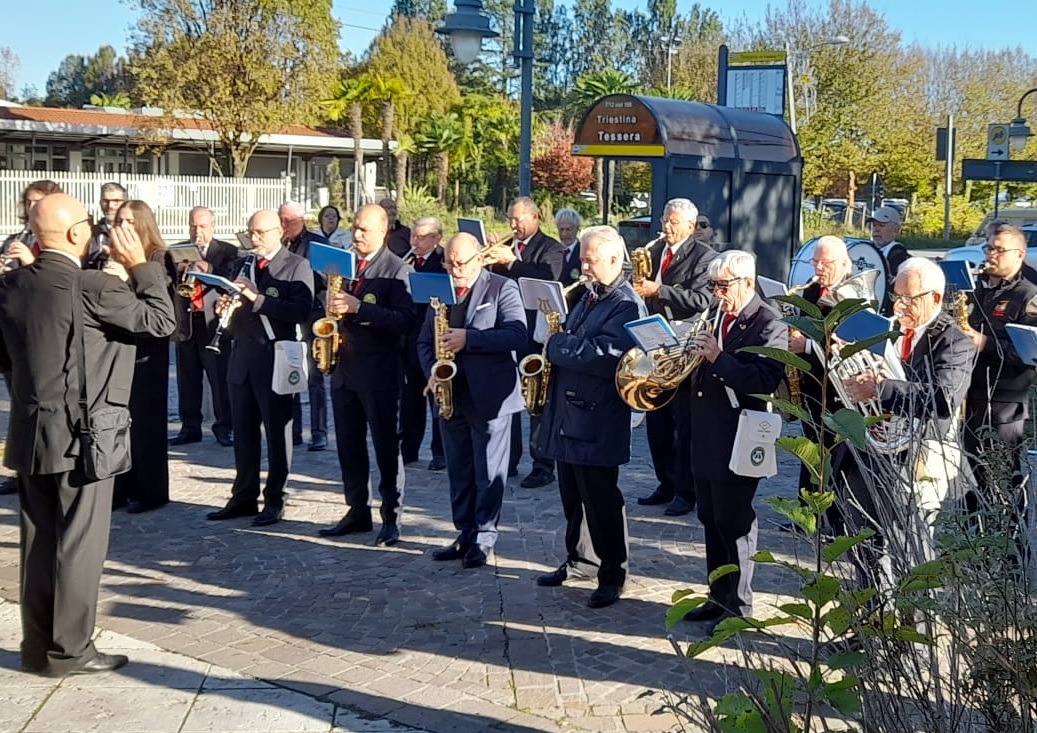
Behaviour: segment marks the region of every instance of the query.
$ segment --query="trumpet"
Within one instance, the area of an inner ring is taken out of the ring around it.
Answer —
[[[186,267],[178,282],[176,292],[183,299],[188,300],[192,298],[194,294],[194,287],[195,285],[193,276]]]
[[[220,354],[221,352],[220,341],[224,331],[229,326],[232,317],[235,312],[242,304],[242,297],[239,291],[233,295],[221,314],[213,336],[209,344],[204,349]],[[250,254],[246,258],[238,273],[237,277],[239,278],[252,271],[255,265],[257,259],[255,254]]]
[[[488,245],[481,250],[484,262],[484,266],[491,266],[497,263],[496,253],[504,251],[512,252],[514,239],[514,235],[510,235],[497,243]]]

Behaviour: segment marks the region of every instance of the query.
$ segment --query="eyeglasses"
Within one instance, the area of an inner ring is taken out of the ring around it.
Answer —
[[[820,266],[830,266],[838,262],[839,262],[839,258],[833,258],[831,259],[820,260],[816,259],[812,259],[812,263],[815,267]]]
[[[476,254],[464,261],[444,261],[444,267],[451,269],[459,269],[466,266],[482,254],[477,252]]]
[[[908,305],[914,304],[917,300],[934,293],[936,291],[930,290],[914,295],[910,295],[892,294],[892,301],[894,304],[901,303]]]
[[[1000,256],[1008,252],[1022,252],[1023,250],[1016,248],[1006,248],[998,246],[988,245],[982,245],[982,250],[987,254],[993,254],[996,256]]]
[[[732,286],[738,282],[747,279],[743,277],[739,277],[723,281],[707,280],[707,288],[711,291],[715,292],[719,290],[725,291],[729,290]]]
[[[698,221],[697,224],[697,228],[701,229],[710,228],[711,226],[710,222],[706,221]]]
[[[92,227],[93,226],[92,219],[89,217],[77,221],[70,225],[66,231],[66,232],[70,232],[77,226],[85,223]]]
[[[273,227],[261,230],[259,229],[250,229],[246,230],[247,235],[251,238],[256,238],[261,237],[270,232],[275,231],[280,227]]]

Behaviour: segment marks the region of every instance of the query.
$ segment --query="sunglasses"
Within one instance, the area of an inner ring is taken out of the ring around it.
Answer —
[[[708,221],[698,221],[697,224],[697,228],[701,229],[710,228],[711,226],[710,222]]]
[[[740,281],[747,279],[743,277],[739,277],[724,281],[708,280],[707,283],[707,288],[711,291],[715,292],[719,290],[725,291],[729,290],[732,286]]]

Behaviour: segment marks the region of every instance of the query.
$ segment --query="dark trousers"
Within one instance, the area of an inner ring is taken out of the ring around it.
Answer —
[[[290,469],[292,454],[291,432],[292,418],[292,396],[272,393],[269,382],[256,385],[249,377],[244,384],[229,384],[235,442],[234,446],[236,475],[232,491],[232,501],[244,504],[257,503],[260,494],[261,426],[266,437],[268,466],[263,498],[266,508],[281,508],[284,503],[284,491]]]
[[[409,345],[405,350],[404,379],[400,394],[400,423],[399,428],[400,450],[405,462],[409,462],[417,459],[425,435],[427,414],[434,414],[432,397],[423,395],[427,380],[417,356],[416,347]],[[434,457],[443,457],[442,441],[438,420],[434,418],[431,421],[431,452]]]
[[[219,354],[205,348],[210,343],[210,335],[205,323],[205,313],[192,313],[192,335],[189,340],[176,343],[176,356],[179,415],[183,433],[202,433],[203,378],[208,380],[212,397],[214,416],[213,433],[218,434],[230,433],[232,421],[227,376],[227,366],[229,355],[229,344],[223,344]]]
[[[23,667],[34,670],[48,669],[59,674],[73,670],[97,654],[91,639],[94,629],[99,582],[108,548],[113,480],[82,484],[75,474],[62,473],[36,476],[20,476],[21,536],[21,591],[20,595],[23,636],[21,650]]]
[[[131,469],[115,478],[114,497],[115,507],[124,505],[129,501],[137,501],[150,506],[159,506],[169,502],[169,479],[167,434],[168,371],[169,343],[167,339],[143,338],[138,340],[129,407],[131,418]]]
[[[738,565],[738,571],[726,574],[710,584],[710,598],[729,612],[741,615],[751,615],[753,600],[751,584],[754,567],[752,558],[756,551],[758,527],[753,502],[759,479],[744,478],[731,481],[717,481],[697,477],[695,483],[697,498],[697,516],[703,525],[706,550],[707,577],[720,567],[727,564]]]
[[[308,390],[310,413],[310,424],[311,440],[321,437],[326,437],[327,429],[327,399],[325,387],[325,376],[317,369],[312,357],[308,355],[309,361]],[[302,441],[302,408],[301,395],[297,393],[293,397],[292,403],[293,425],[293,438],[297,443]]]
[[[567,554],[567,564],[578,566],[585,570],[590,566],[596,568],[599,585],[624,586],[628,564],[628,538],[624,498],[618,486],[619,467],[615,466],[589,466],[558,462],[558,482],[566,525],[565,541]]]
[[[540,416],[529,416],[530,430],[528,445],[530,455],[534,470],[538,469],[549,474],[554,475],[554,462],[542,456],[538,448],[538,436],[541,420]],[[515,473],[523,451],[522,422],[522,413],[515,413],[512,417],[510,429],[510,448],[509,473]]]
[[[459,531],[458,542],[462,545],[479,544],[488,547],[494,546],[498,535],[497,526],[500,515],[509,457],[512,416],[507,415],[486,421],[475,416],[470,400],[456,390],[455,414],[449,421],[439,418],[449,479],[452,515],[455,528]]]
[[[983,509],[990,511],[992,502],[1002,503],[1007,499],[1010,505],[1007,509],[1011,512],[1011,524],[1021,548],[1025,545],[1027,530],[1027,491],[1029,472],[1023,469],[1023,445],[1025,434],[1025,413],[1021,404],[1011,403],[996,403],[988,404],[969,402],[966,414],[963,445],[976,480],[976,489],[965,494],[966,511],[973,513]],[[1009,454],[1009,466],[1000,466],[993,476],[989,464],[992,455],[1002,455],[1006,449]],[[998,479],[1004,477],[1006,467],[1012,484],[997,490]],[[1021,418],[1006,422],[990,422],[993,415]]]
[[[370,392],[357,392],[341,386],[332,389],[332,403],[336,433],[336,442],[346,503],[353,513],[370,512],[370,464],[367,446],[367,432],[370,428],[376,463],[380,474],[378,489],[381,499],[380,513],[383,522],[396,521],[402,497],[399,445],[397,435],[397,406],[398,390],[381,390]]]
[[[695,481],[691,468],[691,393],[687,381],[678,388],[675,396],[668,404],[657,410],[647,412],[645,419],[646,434],[655,473],[663,494],[670,497],[680,496],[694,506],[696,499]],[[705,415],[698,419],[708,419]]]

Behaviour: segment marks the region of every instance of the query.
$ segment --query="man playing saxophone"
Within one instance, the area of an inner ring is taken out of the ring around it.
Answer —
[[[433,367],[443,349],[453,353],[457,371],[451,381],[453,412],[452,418],[438,417],[447,465],[453,522],[460,535],[449,546],[432,552],[433,561],[461,560],[464,569],[485,566],[495,544],[509,459],[512,415],[524,410],[514,353],[527,344],[526,319],[517,284],[484,268],[478,242],[472,235],[461,233],[450,239],[445,248],[443,262],[454,283],[457,304],[448,307],[448,329],[436,339],[434,310],[429,309],[417,343],[419,357],[428,379],[427,392],[432,393],[437,385]]]
[[[727,617],[751,614],[753,600],[751,584],[758,529],[753,502],[759,479],[736,475],[729,467],[741,409],[760,410],[765,406],[755,395],[774,393],[784,375],[784,365],[772,359],[740,350],[747,346],[786,347],[788,338],[787,328],[778,311],[762,301],[755,291],[756,276],[754,255],[733,249],[718,256],[709,265],[709,287],[715,295],[722,318],[716,329],[697,333],[695,352],[705,359],[688,378],[692,397],[691,453],[699,519],[704,527],[707,578],[722,565],[735,564],[739,569],[709,582],[709,602],[687,613],[685,620],[710,622],[714,626]]]
[[[712,297],[707,288],[709,264],[718,256],[711,247],[695,238],[698,209],[689,199],[679,198],[667,202],[662,217],[663,240],[650,251],[653,275],[634,288],[644,300],[650,313],[662,315],[669,320],[693,320],[709,307]],[[673,517],[688,514],[695,508],[694,480],[690,468],[690,389],[686,379],[670,403],[659,409],[648,412],[645,421],[649,448],[659,485],[650,495],[637,499],[640,505],[654,505],[670,503],[664,513]]]
[[[630,461],[630,409],[612,386],[619,358],[634,345],[624,325],[648,314],[623,271],[625,242],[613,227],[593,226],[581,232],[582,272],[589,278],[588,291],[568,315],[563,332],[552,336],[547,344],[547,356],[552,368],[539,436],[541,453],[557,461],[559,490],[566,521],[565,544],[566,558],[556,571],[537,578],[538,586],[559,586],[570,577],[587,577],[596,572],[598,586],[587,602],[592,609],[613,605],[622,594],[627,572],[628,543],[624,499],[618,485],[619,466]]]

